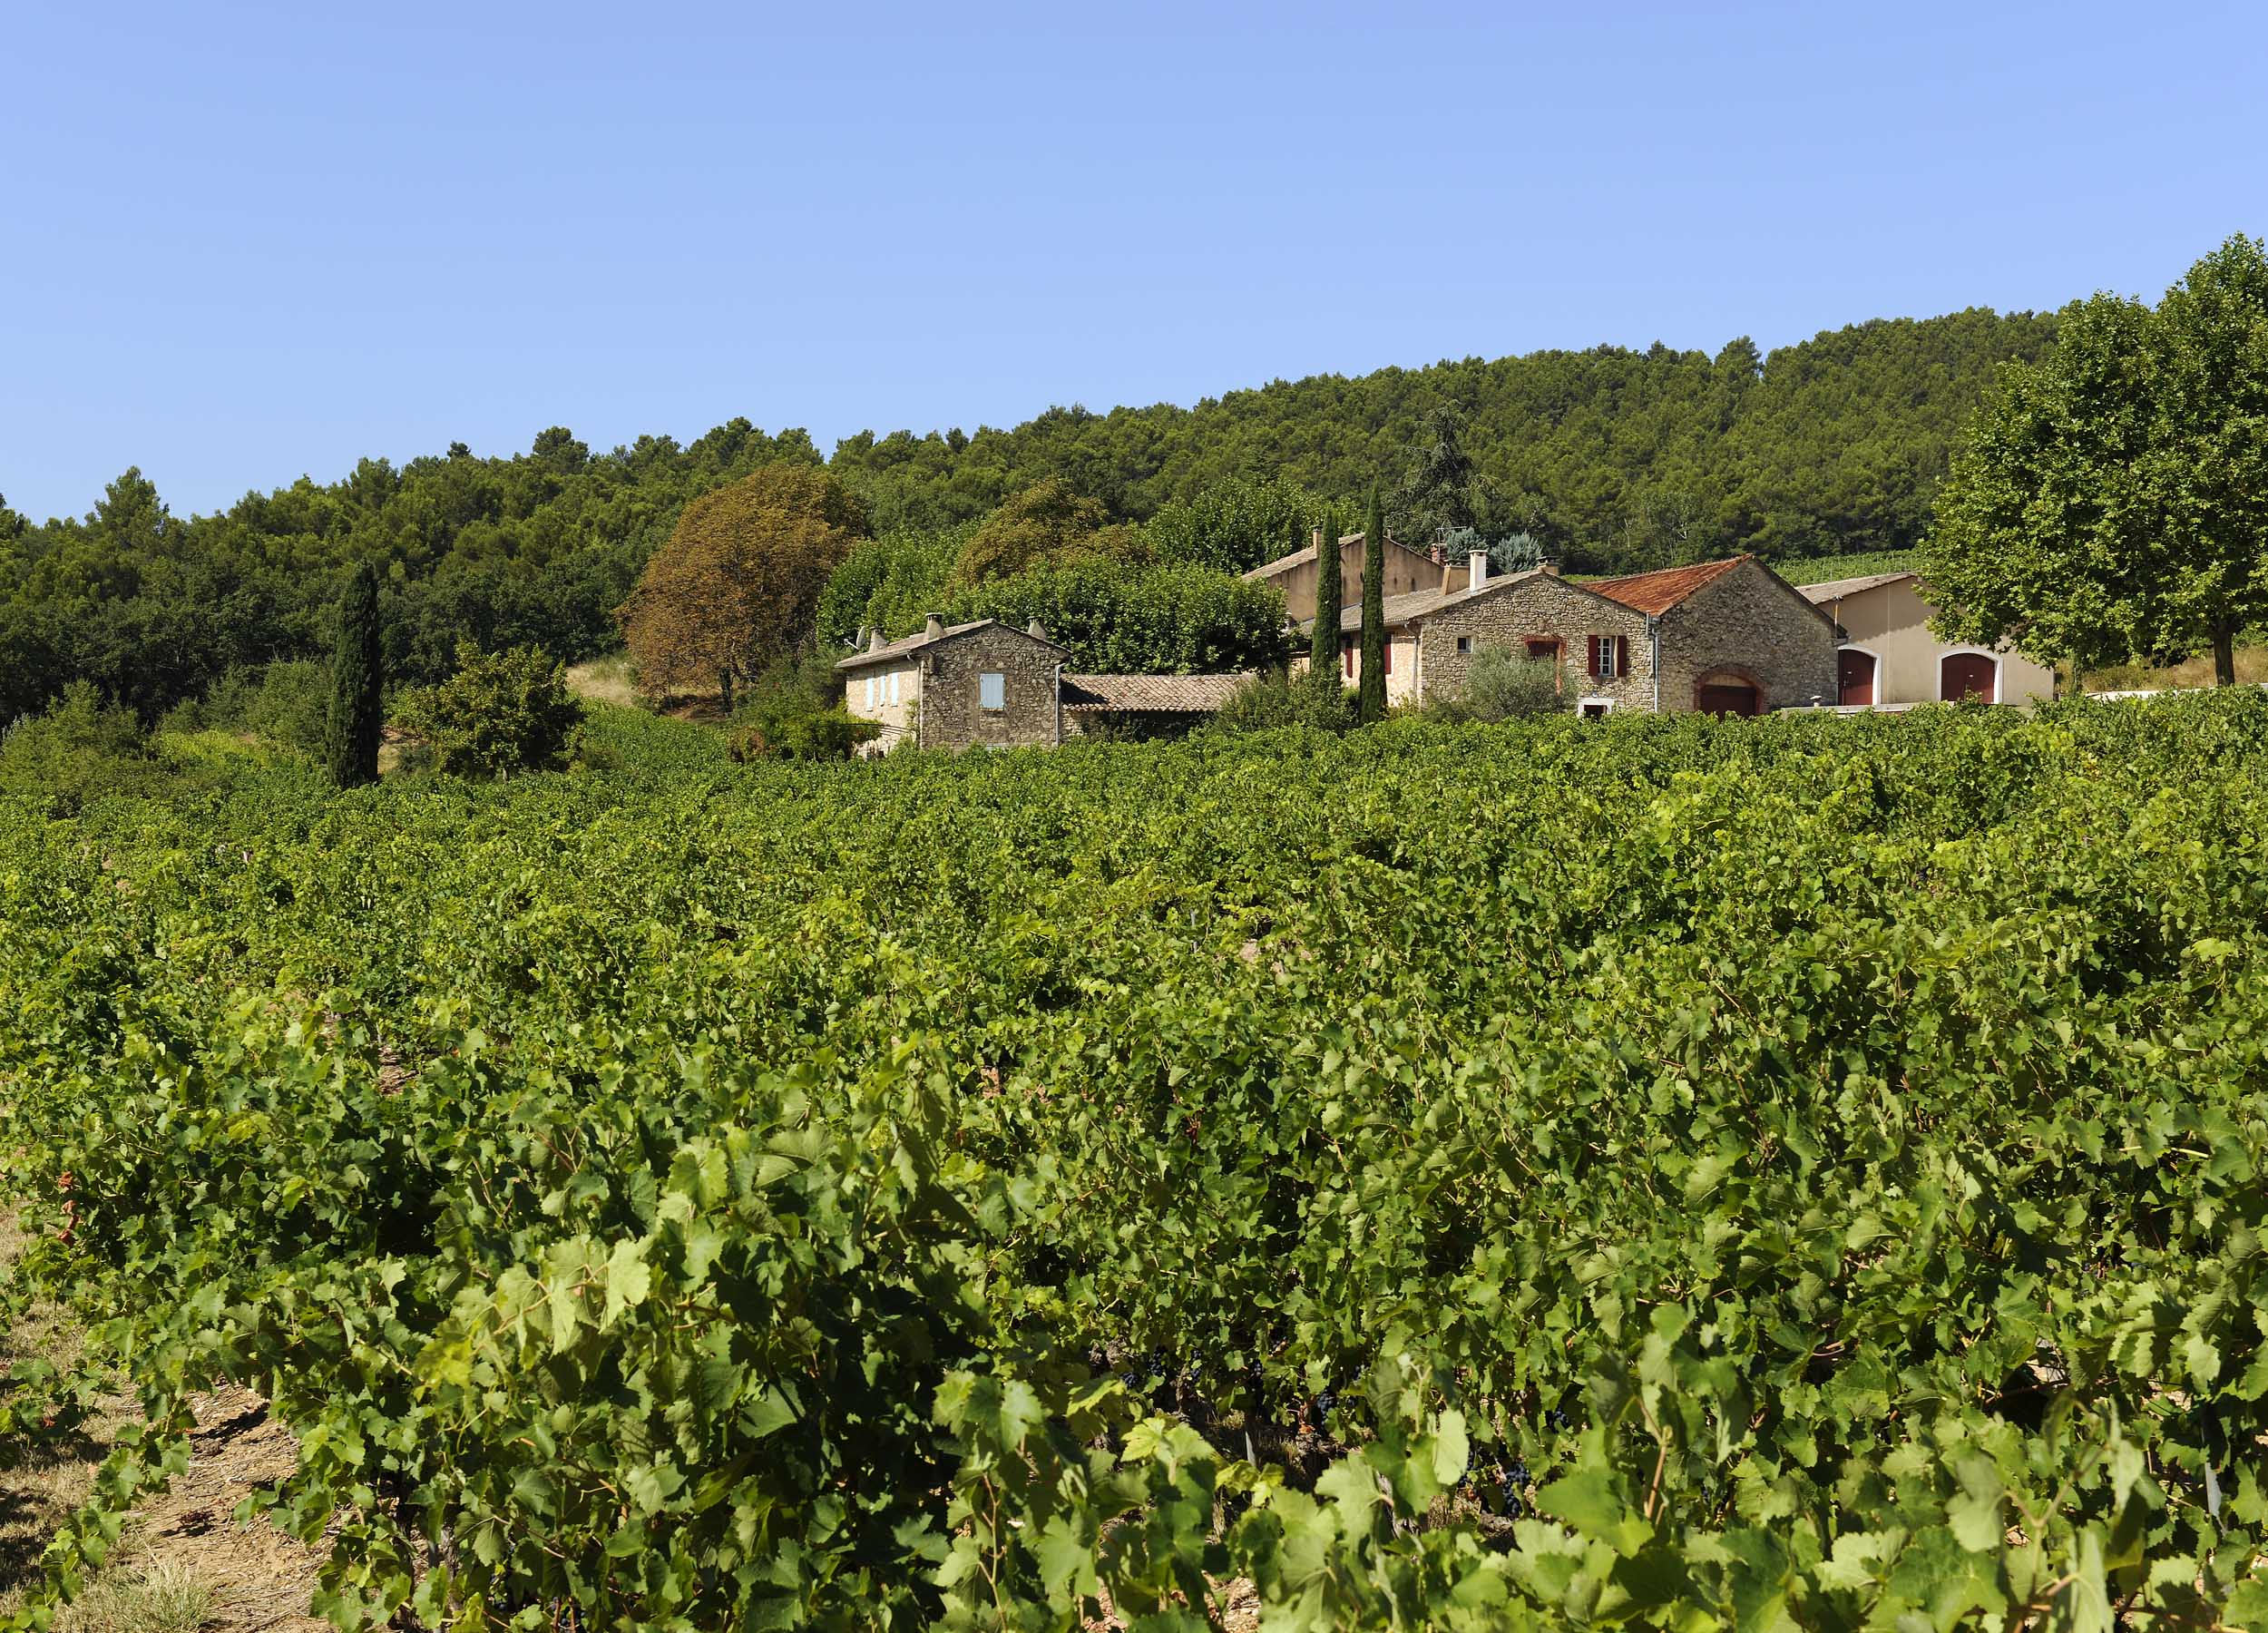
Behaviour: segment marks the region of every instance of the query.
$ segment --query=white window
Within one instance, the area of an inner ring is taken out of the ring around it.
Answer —
[[[1579,710],[1581,719],[1605,719],[1612,711],[1613,704],[1611,699],[1600,698],[1588,698],[1579,700]]]
[[[984,671],[980,673],[980,703],[982,709],[988,711],[1002,711],[1005,709],[1004,673],[997,671]]]

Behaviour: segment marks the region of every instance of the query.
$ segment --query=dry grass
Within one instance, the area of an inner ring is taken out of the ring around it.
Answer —
[[[155,1560],[108,1571],[57,1618],[58,1633],[195,1633],[215,1620],[214,1593],[181,1561]]]
[[[637,707],[642,700],[635,681],[631,664],[627,653],[618,653],[572,665],[565,672],[565,681],[570,690],[583,700],[625,707]]]
[[[197,1422],[187,1471],[135,1511],[110,1559],[56,1624],[63,1633],[309,1633],[327,1626],[308,1614],[320,1554],[262,1522],[238,1524],[231,1513],[251,1489],[282,1480],[296,1465],[296,1444],[257,1396],[232,1389],[191,1401]],[[0,1472],[0,1612],[15,1609],[39,1576],[39,1557],[51,1535],[91,1494],[95,1469],[136,1409],[122,1383],[70,1439]],[[64,1312],[44,1307],[0,1336],[0,1360],[41,1356],[61,1366],[76,1363],[83,1337]],[[13,1258],[24,1241],[13,1216],[0,1216],[0,1261]]]
[[[2083,689],[2089,691],[2166,689],[2207,689],[2215,685],[2214,663],[2209,652],[2175,665],[2154,668],[2133,662],[2086,672]],[[2240,684],[2268,684],[2268,645],[2239,646],[2234,652],[2235,678]]]

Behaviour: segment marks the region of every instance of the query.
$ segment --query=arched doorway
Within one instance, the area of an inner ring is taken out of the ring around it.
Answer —
[[[1846,707],[1872,706],[1877,699],[1876,691],[1879,661],[1876,655],[1862,649],[1844,646],[1838,652],[1838,703]]]
[[[1721,670],[1704,675],[1696,682],[1696,711],[1722,716],[1753,717],[1762,712],[1761,692],[1753,680],[1735,671]]]
[[[1989,703],[1998,701],[1999,663],[1990,654],[1973,651],[1957,651],[1944,654],[1941,660],[1940,699],[1950,701],[1972,700]]]

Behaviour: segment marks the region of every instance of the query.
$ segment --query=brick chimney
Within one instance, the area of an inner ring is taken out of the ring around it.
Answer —
[[[1560,575],[1560,564],[1556,559],[1545,557],[1539,560],[1539,570],[1548,575],[1557,577]]]
[[[941,614],[934,612],[927,614],[924,634],[925,639],[934,640],[942,637],[945,632],[945,626]]]

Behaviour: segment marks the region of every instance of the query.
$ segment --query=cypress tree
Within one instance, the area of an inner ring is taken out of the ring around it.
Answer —
[[[378,582],[376,563],[366,558],[357,568],[342,599],[339,635],[333,663],[333,689],[327,727],[327,759],[333,780],[343,788],[376,782],[382,719],[383,659],[378,612]]]
[[[1386,634],[1383,610],[1385,532],[1379,488],[1374,482],[1370,489],[1364,541],[1359,699],[1361,722],[1367,725],[1383,719],[1386,708]]]
[[[1311,677],[1318,687],[1324,686],[1328,676],[1328,688],[1335,697],[1340,689],[1339,665],[1339,610],[1342,592],[1341,554],[1337,541],[1337,519],[1335,513],[1326,508],[1321,518],[1322,543],[1316,547],[1318,573],[1315,594],[1315,616],[1311,635]]]

